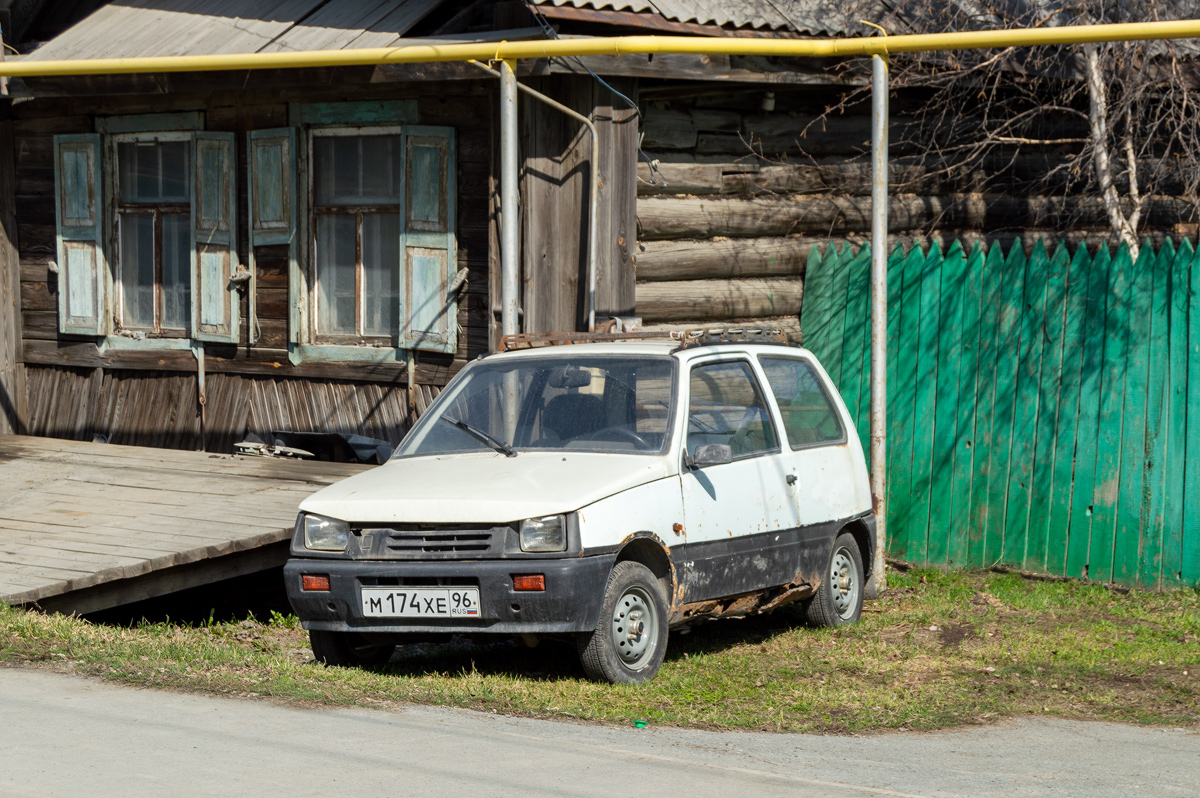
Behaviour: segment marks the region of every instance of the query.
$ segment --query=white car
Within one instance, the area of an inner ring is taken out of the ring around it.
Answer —
[[[389,660],[396,644],[465,635],[480,638],[515,636],[531,644],[543,636],[575,638],[588,676],[615,683],[639,683],[654,677],[663,662],[669,629],[709,618],[749,615],[800,600],[810,624],[836,625],[855,622],[874,587],[872,563],[875,523],[863,451],[843,402],[811,352],[781,343],[763,343],[762,330],[707,333],[516,336],[504,340],[503,351],[473,361],[454,378],[386,464],[325,488],[302,502],[285,574],[289,599],[309,633],[316,658],[330,665],[377,665]]]

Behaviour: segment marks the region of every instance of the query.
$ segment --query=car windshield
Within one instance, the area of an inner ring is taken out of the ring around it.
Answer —
[[[472,365],[452,384],[399,447],[396,457],[488,451],[514,455],[523,451],[567,451],[661,453],[668,443],[672,417],[674,360],[668,357],[638,356],[592,356],[571,354],[540,358],[527,357],[487,360]]]

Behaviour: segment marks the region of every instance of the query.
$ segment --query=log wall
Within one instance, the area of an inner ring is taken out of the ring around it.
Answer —
[[[202,437],[196,387],[197,361],[190,351],[100,351],[94,339],[63,336],[57,331],[57,280],[49,265],[55,256],[53,135],[94,131],[96,115],[204,111],[207,130],[238,132],[239,258],[248,264],[246,149],[245,131],[287,125],[289,101],[314,102],[366,99],[417,99],[420,124],[453,126],[457,131],[458,267],[468,269],[468,280],[458,304],[459,346],[455,354],[419,353],[410,405],[419,412],[467,360],[489,350],[489,262],[494,243],[489,235],[489,186],[492,158],[492,82],[469,80],[358,86],[332,79],[300,89],[293,78],[280,75],[274,88],[265,74],[256,74],[252,90],[143,94],[133,81],[111,86],[84,79],[54,83],[54,96],[14,104],[11,146],[0,149],[15,160],[15,226],[19,234],[19,291],[5,288],[4,242],[0,240],[0,297],[20,297],[20,332],[8,338],[0,328],[0,393],[13,384],[6,346],[24,356],[29,386],[12,394],[29,405],[18,412],[29,434],[89,439],[98,434],[115,443],[227,451],[246,431],[262,433],[275,429],[354,432],[397,442],[409,424],[410,394],[405,367],[346,363],[291,363],[288,359],[288,247],[258,247],[255,252],[257,325],[251,330],[248,296],[242,294],[240,343],[205,345],[206,427]],[[0,327],[13,318],[0,311]],[[0,411],[0,431],[5,431],[6,415]]]
[[[691,84],[642,86],[643,148],[659,164],[656,172],[643,162],[638,167],[637,313],[649,327],[708,325],[733,322],[778,325],[798,335],[805,265],[812,247],[864,243],[870,236],[869,115],[843,115],[818,124],[812,122],[837,96],[832,90],[815,87],[783,91],[777,86],[751,86],[740,90]],[[1063,183],[1046,185],[1042,177],[1067,161],[1067,152],[997,154],[975,168],[943,174],[938,167],[918,164],[918,153],[893,144],[890,153],[889,247],[916,242],[1010,243],[1019,239],[1028,250],[1036,240],[1093,243],[1111,239],[1106,214],[1097,197],[1065,195]],[[1191,205],[1176,196],[1153,197],[1144,213],[1151,241],[1196,234],[1196,225],[1180,223],[1190,217]],[[906,98],[893,98],[892,133],[916,124],[905,112]],[[774,91],[775,110],[761,110],[767,91]]]

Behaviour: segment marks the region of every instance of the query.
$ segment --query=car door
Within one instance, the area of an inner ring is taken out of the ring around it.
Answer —
[[[687,537],[685,580],[687,601],[731,596],[789,582],[795,571],[795,551],[786,544],[787,532],[796,526],[796,504],[787,494],[790,466],[782,456],[777,426],[757,372],[748,356],[693,361],[687,376],[685,460],[699,446],[713,443],[730,445],[733,455],[731,462],[699,468],[682,467],[680,475]]]
[[[758,359],[778,411],[783,431],[783,451],[781,455],[797,478],[792,488],[800,534],[801,558],[813,557],[820,562],[840,522],[863,511],[857,487],[856,461],[850,450],[851,445],[858,445],[857,439],[850,440],[844,417],[828,383],[815,364],[805,357],[785,354],[760,355]]]

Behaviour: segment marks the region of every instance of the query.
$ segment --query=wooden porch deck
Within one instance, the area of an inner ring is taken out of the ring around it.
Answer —
[[[370,467],[364,465],[260,458],[5,435],[0,437],[0,600],[17,605],[36,605],[48,611],[86,613],[281,565],[285,560],[299,502],[319,488]]]

